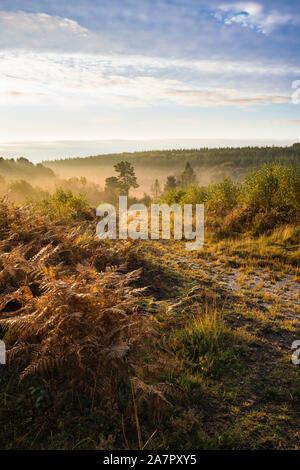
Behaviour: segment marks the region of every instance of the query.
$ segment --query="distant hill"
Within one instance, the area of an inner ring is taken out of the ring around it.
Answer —
[[[32,181],[39,180],[47,179],[47,180],[55,178],[55,173],[51,169],[44,166],[43,164],[39,163],[35,165],[27,159],[22,157],[15,160],[14,158],[6,159],[0,157],[0,175],[6,178],[11,179],[20,179]]]
[[[193,167],[211,167],[220,166],[238,168],[255,168],[260,166],[265,163],[280,162],[292,165],[299,165],[300,161],[300,142],[287,147],[271,146],[263,147],[247,147],[201,148],[203,149],[162,150],[138,152],[129,152],[90,156],[86,157],[69,158],[42,162],[49,168],[57,168],[99,166],[111,166],[123,160],[127,160],[137,167],[156,167],[173,168],[177,166],[183,166],[188,161]]]

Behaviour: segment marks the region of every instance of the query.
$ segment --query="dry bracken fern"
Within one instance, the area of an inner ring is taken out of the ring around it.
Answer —
[[[141,348],[151,330],[150,320],[139,314],[138,309],[139,298],[144,294],[145,288],[134,288],[131,284],[141,276],[141,269],[128,272],[125,260],[130,245],[126,242],[105,243],[94,236],[95,226],[90,222],[65,226],[34,214],[29,206],[21,209],[9,206],[6,201],[1,201],[0,209],[0,325],[6,341],[9,363],[19,371],[21,380],[30,375],[40,375],[51,384],[58,378],[64,382],[65,389],[89,391],[101,399],[114,398],[120,374],[136,377],[133,382],[138,390],[148,399],[149,395],[163,399],[162,390],[148,387],[144,382]]]

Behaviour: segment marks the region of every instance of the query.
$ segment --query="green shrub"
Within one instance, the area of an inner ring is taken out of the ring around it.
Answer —
[[[288,211],[293,210],[299,207],[300,199],[300,173],[299,168],[292,167],[279,164],[265,165],[257,171],[246,178],[243,189],[243,196],[245,205],[249,206],[257,211],[263,210],[265,212],[274,209],[281,211]]]
[[[165,203],[169,205],[172,205],[176,203],[181,203],[182,201],[182,199],[186,193],[186,190],[185,190],[181,188],[176,188],[165,192],[162,196],[160,201],[161,203]]]
[[[202,187],[192,184],[187,188],[187,189],[182,197],[180,202],[183,204],[200,204],[204,203],[207,199],[208,195],[208,188],[201,186]]]
[[[211,184],[208,188],[208,193],[206,202],[208,207],[211,211],[218,212],[222,213],[232,209],[238,204],[240,193],[240,185],[236,184],[226,177],[222,182],[218,183]]]
[[[263,166],[258,170],[249,175],[242,184],[237,184],[227,178],[220,182],[211,184],[205,188],[192,184],[186,189],[178,188],[167,191],[161,196],[161,201],[170,205],[175,203],[184,204],[205,204],[206,218],[206,227],[219,236],[229,236],[234,233],[248,232],[250,231],[254,234],[259,234],[268,231],[285,224],[295,224],[299,219],[300,195],[300,168],[276,163]]]
[[[191,184],[186,190],[182,188],[178,188],[167,191],[162,196],[161,201],[170,205],[175,203],[186,204],[198,204],[205,203],[212,211],[222,212],[232,208],[237,204],[240,192],[240,186],[225,178],[222,182],[212,184],[207,187]]]
[[[61,189],[57,189],[55,194],[44,200],[38,205],[43,213],[53,219],[57,218],[65,220],[74,219],[81,215],[85,211],[87,210],[88,206],[87,202],[81,193],[80,195],[74,196],[70,190],[66,191]]]

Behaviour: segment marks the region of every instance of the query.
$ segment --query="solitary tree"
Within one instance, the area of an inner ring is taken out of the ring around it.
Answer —
[[[123,161],[113,166],[118,174],[117,178],[118,186],[121,195],[124,195],[128,196],[128,195],[130,188],[138,188],[139,186],[137,182],[137,177],[135,176],[135,172],[134,168],[130,163],[126,161]]]

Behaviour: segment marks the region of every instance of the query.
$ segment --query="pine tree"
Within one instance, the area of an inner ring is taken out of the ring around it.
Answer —
[[[122,161],[114,166],[116,172],[119,173],[117,177],[118,185],[120,192],[121,195],[129,196],[128,195],[130,188],[138,188],[139,186],[137,182],[137,178],[135,175],[135,171],[133,165],[126,161]]]
[[[174,176],[168,176],[164,187],[164,191],[168,191],[176,188],[177,186],[176,177]]]

